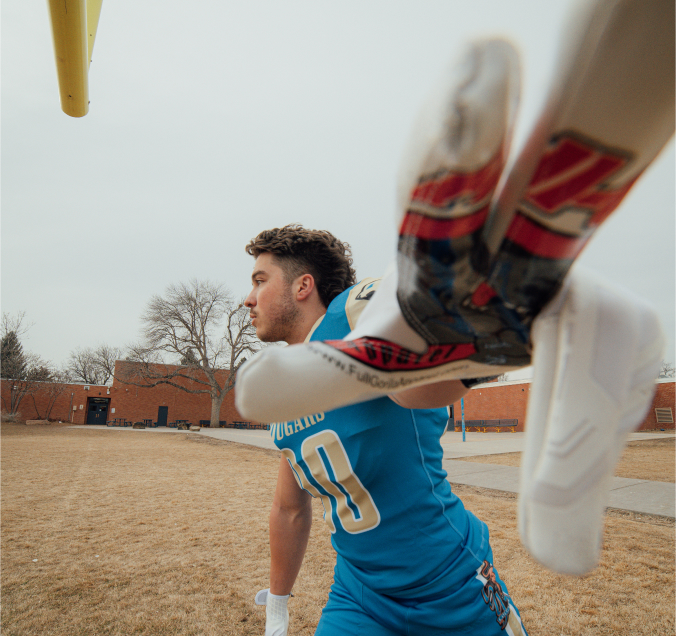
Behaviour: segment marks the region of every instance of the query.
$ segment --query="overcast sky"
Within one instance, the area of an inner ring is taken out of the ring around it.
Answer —
[[[150,297],[174,283],[195,278],[225,282],[236,296],[248,294],[252,260],[242,249],[261,230],[294,222],[330,231],[352,245],[358,276],[379,276],[393,257],[395,242],[394,208],[396,171],[414,117],[433,83],[464,43],[478,36],[507,35],[522,53],[523,95],[515,139],[517,150],[533,124],[547,89],[570,1],[514,0],[385,0],[214,2],[104,0],[90,73],[90,113],[73,120],[61,111],[46,2],[2,2],[2,312],[24,312],[32,325],[23,347],[59,365],[74,348],[107,344],[121,346],[138,338],[141,314]],[[673,140],[587,247],[580,261],[656,303],[670,339],[666,359],[674,363],[675,229],[674,145]]]

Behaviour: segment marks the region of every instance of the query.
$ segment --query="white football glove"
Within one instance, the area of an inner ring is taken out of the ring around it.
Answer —
[[[287,606],[288,600],[291,595],[280,596],[270,593],[269,589],[259,590],[255,597],[255,603],[258,605],[266,605],[266,625],[265,636],[287,636],[288,631],[289,617]]]

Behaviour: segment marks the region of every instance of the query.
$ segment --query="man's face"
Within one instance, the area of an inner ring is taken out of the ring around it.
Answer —
[[[291,284],[287,282],[282,269],[271,254],[263,253],[257,257],[254,265],[252,277],[253,287],[244,304],[249,308],[253,324],[256,329],[257,337],[264,342],[272,342],[283,341],[287,342],[299,317],[299,310],[295,302]]]

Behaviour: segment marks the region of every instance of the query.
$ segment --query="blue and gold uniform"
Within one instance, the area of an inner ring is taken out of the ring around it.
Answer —
[[[411,410],[400,407],[387,397],[288,422],[271,424],[271,434],[305,491],[321,499],[337,556],[334,583],[316,633],[325,636],[343,634],[511,634],[515,636],[526,633],[503,584],[493,569],[488,527],[465,508],[461,500],[453,494],[442,465],[443,454],[440,439],[447,423],[446,409]],[[310,340],[340,339],[349,333],[379,281],[367,279],[336,297],[309,336]]]

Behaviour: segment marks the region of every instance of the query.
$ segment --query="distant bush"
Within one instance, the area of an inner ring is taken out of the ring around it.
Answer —
[[[1,414],[1,421],[11,423],[23,423],[24,421],[22,417],[20,412],[11,413],[7,413],[3,411]]]

